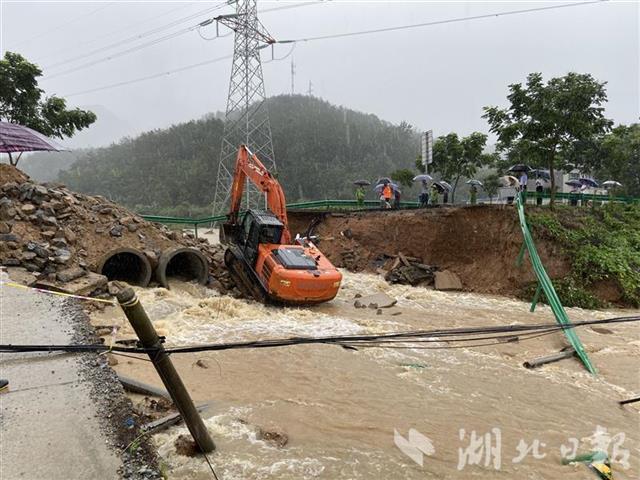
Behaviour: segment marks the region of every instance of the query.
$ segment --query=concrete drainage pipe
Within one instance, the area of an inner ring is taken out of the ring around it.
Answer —
[[[139,250],[130,248],[119,248],[106,253],[99,261],[97,268],[98,273],[106,276],[110,281],[117,280],[123,281],[133,285],[145,287],[149,284],[152,274],[152,270],[149,262],[145,255]]]
[[[207,259],[199,250],[191,248],[174,248],[163,251],[158,260],[158,265],[155,272],[156,279],[162,287],[169,288],[168,280],[172,278],[184,281],[189,281],[196,280],[198,283],[203,284],[207,283],[209,267]]]

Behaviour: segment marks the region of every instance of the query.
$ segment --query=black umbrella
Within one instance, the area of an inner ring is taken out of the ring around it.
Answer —
[[[593,179],[586,177],[582,177],[584,178],[580,178],[579,181],[580,183],[589,187],[595,188],[599,186],[598,182],[597,182]]]
[[[446,187],[445,187],[439,182],[434,182],[433,185],[440,193],[445,193],[443,192],[447,191]]]
[[[534,169],[531,171],[531,175],[544,180],[550,180],[551,178],[550,173],[548,170],[540,169]]]
[[[512,166],[512,167],[507,170],[510,172],[523,172],[528,173],[532,170],[531,167],[525,164],[517,164]]]
[[[391,179],[387,177],[380,177],[376,183],[379,184],[393,183]]]
[[[446,190],[450,192],[451,191],[453,190],[453,187],[447,182],[443,180],[438,181],[440,182],[436,182],[439,184]]]
[[[366,180],[357,180],[353,182],[354,185],[361,186],[368,186],[372,183]]]

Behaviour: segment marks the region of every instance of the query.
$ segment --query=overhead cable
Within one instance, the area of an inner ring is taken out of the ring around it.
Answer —
[[[306,37],[290,40],[281,41],[276,43],[305,42],[365,35],[410,29],[421,28],[438,25],[476,20],[529,13],[573,7],[606,2],[607,0],[590,0],[592,1],[578,2],[516,10],[471,16],[453,18],[449,19],[397,26],[351,32],[347,32],[338,34],[331,34],[312,37]]]
[[[224,1],[206,9],[194,13],[158,27],[151,29],[139,34],[131,36],[121,40],[99,48],[90,51],[49,65],[45,65],[42,69],[52,69],[59,66],[77,61],[111,49],[137,41],[156,34],[173,27],[193,20],[203,15],[224,7],[229,3]],[[185,33],[189,29],[184,29],[174,33]]]
[[[188,65],[174,69],[165,71],[150,75],[111,84],[85,90],[62,95],[62,96],[66,98],[86,94],[132,84],[165,76],[184,71],[219,62],[233,57],[233,55],[224,55],[226,56],[219,57],[209,60]]]

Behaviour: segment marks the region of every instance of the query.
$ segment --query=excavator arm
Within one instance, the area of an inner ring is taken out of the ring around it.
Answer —
[[[291,242],[291,235],[289,229],[286,208],[286,203],[284,193],[279,183],[269,172],[256,156],[245,145],[241,145],[237,155],[236,164],[231,194],[231,207],[229,215],[229,222],[238,225],[238,217],[246,181],[248,179],[262,192],[266,193],[267,208],[280,220],[284,226],[282,236],[282,243],[287,244]]]

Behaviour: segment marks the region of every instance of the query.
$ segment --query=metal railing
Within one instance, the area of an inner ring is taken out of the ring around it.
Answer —
[[[379,200],[365,200],[361,203],[354,200],[319,200],[315,201],[290,203],[286,209],[295,210],[314,209],[337,210],[372,210],[381,209]],[[141,215],[145,220],[170,225],[183,225],[192,226],[197,234],[198,225],[217,223],[226,220],[226,214],[214,216],[197,218],[150,215]],[[640,204],[640,198],[632,197],[608,196],[588,194],[556,193],[555,198],[562,201],[576,199],[580,201],[582,205],[591,200],[593,206],[611,202],[619,202],[631,204]],[[535,202],[537,198],[550,199],[550,193],[527,192],[526,201],[530,203]],[[413,201],[400,201],[400,209],[416,209],[420,207],[420,203]]]

